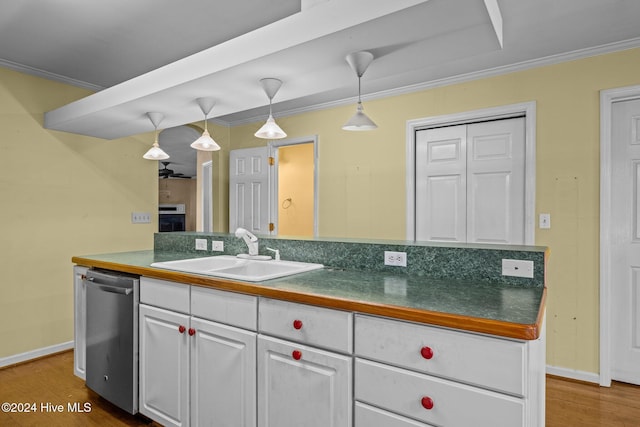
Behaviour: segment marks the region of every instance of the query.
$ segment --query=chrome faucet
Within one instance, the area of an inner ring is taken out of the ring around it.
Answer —
[[[244,240],[248,247],[248,252],[249,256],[257,256],[259,247],[258,238],[253,234],[247,230],[243,228],[237,228],[235,232],[235,236]]]

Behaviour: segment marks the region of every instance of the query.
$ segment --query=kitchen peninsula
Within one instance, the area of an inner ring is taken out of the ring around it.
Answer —
[[[427,245],[404,242],[367,242],[260,238],[261,248],[278,248],[284,260],[324,263],[324,269],[258,283],[242,282],[149,267],[152,262],[245,252],[241,242],[228,234],[174,233],[170,236],[156,234],[153,251],[146,251],[73,257],[78,278],[89,266],[142,276],[140,286],[140,412],[165,425],[187,425],[220,418],[222,425],[268,426],[309,425],[365,426],[370,425],[416,426],[449,425],[539,426],[544,424],[544,356],[545,266],[548,250],[540,247]],[[501,276],[501,259],[533,260],[533,278]],[[384,266],[384,251],[402,251],[407,253],[407,267]],[[224,252],[194,251],[194,238],[223,242]]]

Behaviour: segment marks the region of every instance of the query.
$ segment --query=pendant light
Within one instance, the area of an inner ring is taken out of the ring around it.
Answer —
[[[364,113],[361,98],[361,78],[374,58],[372,53],[365,51],[361,51],[346,55],[346,60],[351,67],[355,72],[358,78],[358,94],[357,111],[344,125],[341,129],[351,131],[360,131],[373,130],[377,128],[377,125]]]
[[[255,134],[256,137],[264,139],[281,139],[286,137],[287,135],[276,123],[272,115],[272,100],[273,98],[280,88],[282,84],[281,80],[274,78],[264,78],[259,81],[269,99],[269,115],[266,122]]]
[[[196,100],[205,116],[204,124],[205,128],[203,134],[195,141],[190,145],[193,149],[204,151],[217,151],[221,149],[221,148],[213,139],[210,135],[207,128],[207,119],[208,115],[212,109],[215,104],[215,99],[206,97],[208,98],[199,98]]]
[[[149,160],[164,160],[169,158],[169,155],[160,148],[158,142],[158,126],[163,119],[164,118],[163,114],[155,112],[148,112],[147,116],[154,126],[155,132],[155,139],[152,147],[144,154],[143,158]]]

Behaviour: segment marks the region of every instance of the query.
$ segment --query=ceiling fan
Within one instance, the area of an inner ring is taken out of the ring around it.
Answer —
[[[170,162],[161,162],[163,166],[163,168],[159,170],[159,178],[167,179],[168,178],[184,178],[189,179],[192,177],[187,176],[182,173],[174,173],[174,169],[169,169],[168,166],[172,163]]]

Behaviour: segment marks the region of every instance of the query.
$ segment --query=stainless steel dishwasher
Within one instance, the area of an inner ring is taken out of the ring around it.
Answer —
[[[139,294],[139,277],[118,272],[96,269],[90,269],[86,275],[86,385],[105,399],[132,414],[138,413],[138,316]]]

